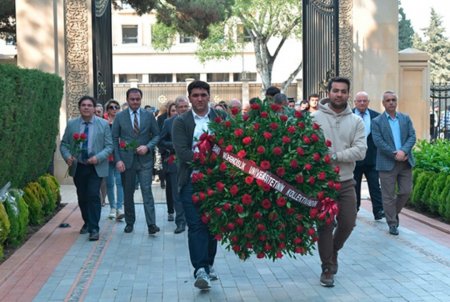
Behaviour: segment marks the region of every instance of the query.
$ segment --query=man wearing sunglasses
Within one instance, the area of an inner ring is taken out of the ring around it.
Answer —
[[[383,95],[382,103],[386,111],[372,121],[372,134],[374,143],[377,148],[376,168],[379,172],[384,212],[389,229],[390,235],[398,235],[399,218],[398,215],[408,200],[412,190],[412,168],[415,164],[412,152],[412,149],[416,141],[415,131],[410,116],[396,111],[398,98],[394,91],[386,91]]]

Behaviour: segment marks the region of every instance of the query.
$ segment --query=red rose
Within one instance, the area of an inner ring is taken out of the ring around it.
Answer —
[[[261,241],[266,241],[267,240],[267,236],[265,234],[261,234],[263,235],[260,235],[258,239]]]
[[[227,122],[226,120],[224,124],[225,126],[227,128],[231,127],[231,121],[227,120]]]
[[[318,213],[318,209],[316,208],[311,208],[310,211],[310,218],[314,218],[316,217]]]
[[[262,154],[265,152],[265,148],[262,146],[258,146],[257,149],[257,153]]]
[[[329,180],[327,184],[329,188],[332,188],[330,189],[334,188],[334,181],[333,180]]]
[[[272,111],[277,112],[281,110],[282,106],[278,104],[274,103],[271,103],[270,106]]]
[[[232,107],[231,110],[231,114],[233,115],[237,115],[239,112],[239,108],[235,107]]]
[[[331,161],[331,159],[329,155],[330,154],[326,154],[323,159],[325,163],[329,164]]]
[[[217,190],[220,192],[222,192],[225,186],[222,182],[217,182],[216,185]]]
[[[207,139],[208,137],[208,133],[204,132],[205,133],[202,133],[199,139],[199,141],[202,141]]]
[[[244,133],[245,132],[241,129],[239,128],[234,130],[234,135],[237,137],[239,137],[243,135]]]
[[[205,193],[203,192],[199,192],[199,197],[201,201],[204,201],[206,197]]]
[[[223,207],[224,210],[227,211],[231,208],[231,204],[227,202],[227,203],[224,204]]]
[[[320,125],[314,122],[312,126],[314,130],[319,130],[320,129]]]
[[[334,184],[334,186],[335,190],[339,191],[341,188],[341,184],[337,182]]]
[[[218,117],[215,117],[214,121],[217,123],[221,123],[222,122],[222,118],[220,116],[216,116]]]
[[[249,115],[246,113],[242,115],[243,120],[246,121],[249,119]]]
[[[266,140],[268,140],[272,138],[272,134],[269,132],[264,132],[263,135]]]
[[[265,253],[261,252],[257,253],[257,258],[260,259],[264,258],[265,257]]]
[[[217,158],[217,154],[216,153],[212,153],[210,156],[210,162],[214,162]]]
[[[327,147],[331,147],[332,146],[332,142],[330,140],[326,139],[325,142],[325,144]]]
[[[80,139],[84,141],[85,139],[86,141],[87,137],[86,133],[81,133],[80,135]]]
[[[272,246],[270,244],[266,243],[264,247],[264,250],[268,252],[272,250]]]
[[[304,182],[304,178],[303,175],[299,175],[301,174],[298,175],[297,174],[295,178],[296,182],[300,184]]]
[[[231,222],[227,224],[227,229],[230,230],[234,230],[235,226],[233,222],[232,224]]]
[[[220,139],[219,140],[217,143],[219,146],[222,146],[224,142],[224,139],[222,138]]]
[[[293,126],[289,126],[287,129],[288,132],[292,134],[294,134],[296,130],[297,129]]]
[[[261,204],[264,209],[270,209],[271,207],[271,203],[269,199],[266,199],[262,200]]]
[[[245,205],[250,205],[252,203],[252,199],[251,195],[248,194],[244,194],[242,197],[242,203]]]
[[[74,133],[73,135],[73,139],[77,141],[78,140],[80,139],[80,134],[78,133]]]
[[[303,233],[304,229],[305,228],[301,225],[297,225],[296,228],[296,232],[299,233]]]
[[[286,205],[286,199],[282,197],[279,197],[276,201],[277,205],[280,207],[282,207]]]
[[[199,197],[197,195],[193,194],[192,197],[192,202],[195,204],[199,202]]]
[[[304,135],[303,138],[303,142],[306,144],[310,144],[311,142],[310,138],[308,136]]]
[[[304,129],[305,128],[305,124],[302,122],[298,122],[297,125],[299,128]]]
[[[260,115],[261,118],[267,118],[268,117],[268,113],[266,112],[261,112]]]
[[[288,208],[287,207],[286,212],[288,215],[293,215],[295,213],[295,209],[293,208]]]
[[[246,152],[245,150],[241,150],[237,153],[237,157],[241,159],[242,159],[246,156]]]
[[[271,166],[269,161],[265,160],[263,160],[260,165],[261,169],[265,170],[269,170]]]
[[[298,155],[303,156],[304,154],[304,149],[300,147],[299,148],[298,146],[296,150]]]
[[[285,144],[292,142],[291,141],[291,139],[289,137],[285,136],[283,136],[282,139],[282,143]]]
[[[215,208],[214,210],[216,215],[219,216],[223,215],[222,214],[222,209],[220,208]]]
[[[215,191],[210,188],[207,189],[207,194],[209,197],[213,196],[215,192],[213,192]]]
[[[301,254],[305,254],[306,252],[304,248],[302,247],[296,247],[295,249],[295,253]]]
[[[279,249],[284,249],[286,246],[287,245],[283,242],[280,242],[278,246]],[[280,254],[282,253],[280,252],[279,252]],[[282,256],[281,254],[281,256],[280,259]]]
[[[286,171],[285,170],[283,167],[280,167],[276,169],[276,174],[281,177],[282,177],[284,176]]]
[[[334,171],[336,174],[339,174],[340,170],[339,166],[335,166]]]
[[[119,146],[121,149],[125,149],[126,147],[126,142],[125,141],[121,141],[119,142]]]
[[[254,110],[259,110],[260,109],[260,105],[258,103],[254,103],[250,105],[251,109]]]
[[[266,229],[265,225],[263,224],[257,224],[257,230],[260,231],[265,231]]]
[[[239,204],[236,204],[234,207],[234,208],[237,213],[242,213],[244,210],[243,206]]]
[[[322,191],[321,191],[317,193],[317,198],[320,200],[324,199],[324,194],[326,194]]]
[[[277,123],[271,122],[273,123],[270,123],[269,127],[273,130],[274,130],[278,129],[279,125]]]
[[[205,213],[207,214],[203,214],[201,217],[202,222],[205,224],[206,224],[210,221],[210,217],[209,214]]]
[[[321,159],[319,152],[318,154],[317,152],[313,154],[313,160],[317,162],[320,161],[320,157]]]
[[[242,141],[244,145],[248,145],[252,142],[252,138],[247,136],[248,137],[243,138],[243,139]]]
[[[230,189],[230,193],[234,196],[238,193],[239,190],[237,185],[232,185]]]
[[[298,245],[299,244],[303,241],[302,238],[296,237],[295,237],[293,241],[294,241],[294,243]]]
[[[260,126],[260,124],[258,123],[254,123],[253,126],[254,130],[257,131],[259,130]]]
[[[244,219],[240,217],[237,217],[235,221],[237,225],[242,226],[244,223]]]
[[[218,241],[222,240],[222,235],[221,234],[217,234],[213,237]]]
[[[288,119],[289,118],[285,115],[280,115],[280,119],[282,122],[286,122]]]
[[[254,213],[253,217],[256,219],[261,219],[262,218],[262,214],[258,211]]]
[[[312,185],[315,183],[315,179],[314,176],[310,176],[308,180],[308,182],[311,186]]]
[[[251,185],[253,183],[254,177],[252,176],[249,176],[245,177],[245,182],[246,184]]]
[[[291,168],[296,169],[298,168],[298,164],[297,160],[293,159],[292,161],[291,159],[290,166]]]
[[[297,118],[301,118],[303,115],[301,111],[295,111],[294,116]]]
[[[225,147],[225,151],[228,152],[232,152],[233,150],[233,146],[231,145],[229,145]]]
[[[227,168],[226,164],[223,162],[222,162],[219,167],[219,170],[222,172],[224,172]]]
[[[312,169],[312,165],[308,163],[307,162],[304,166],[304,169],[308,171]]]
[[[282,154],[282,150],[281,148],[277,146],[278,147],[274,147],[272,150],[273,154],[278,156]]]
[[[319,172],[318,177],[318,179],[323,181],[323,179],[324,181],[326,177],[326,173],[324,171],[320,171],[322,172]]]
[[[314,133],[311,135],[311,139],[315,142],[319,141],[319,137]]]
[[[196,183],[202,180],[203,180],[204,175],[202,174],[204,173],[198,172],[196,173],[192,173],[192,183]]]
[[[315,229],[313,228],[308,229],[308,233],[307,231],[308,235],[312,236],[315,235]]]

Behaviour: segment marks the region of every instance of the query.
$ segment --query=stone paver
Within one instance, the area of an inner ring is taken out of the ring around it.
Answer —
[[[450,242],[450,235],[435,229],[425,229],[415,228],[418,222],[402,214],[399,236],[389,236],[385,220],[373,221],[368,200],[363,201],[363,207],[358,214],[357,224],[354,231],[339,255],[339,271],[335,278],[335,288],[324,288],[319,285],[320,261],[316,250],[312,256],[305,256],[295,259],[286,257],[275,262],[253,258],[243,262],[232,253],[220,246],[216,259],[215,267],[220,279],[212,282],[211,291],[201,292],[193,287],[194,280],[187,247],[187,232],[178,235],[172,234],[176,224],[167,221],[163,192],[154,185],[157,215],[157,222],[162,231],[155,236],[148,236],[142,205],[137,205],[137,220],[133,234],[124,234],[123,229],[125,224],[107,219],[108,207],[102,208],[101,237],[98,242],[89,242],[86,235],[75,235],[81,222],[77,210],[69,217],[73,227],[65,231],[74,238],[73,243],[42,285],[35,289],[34,301],[241,301],[449,301],[450,275],[450,246],[441,242]],[[433,237],[440,237],[442,241],[435,241]],[[28,301],[23,295],[21,301]],[[64,202],[70,197],[63,197]],[[432,231],[434,236],[427,236]],[[3,288],[0,282],[0,293]],[[48,240],[53,239],[53,233]]]

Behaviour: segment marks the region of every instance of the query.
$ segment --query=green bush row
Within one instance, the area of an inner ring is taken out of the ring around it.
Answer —
[[[46,173],[54,153],[59,121],[59,111],[63,94],[63,81],[58,76],[37,70],[23,69],[13,65],[0,64],[0,118],[0,188],[10,181],[13,187],[22,188],[31,181]]]
[[[10,189],[7,193],[4,200],[0,204],[0,260],[3,256],[3,249],[5,245],[18,246],[23,242],[26,236],[29,225],[39,225],[44,223],[46,217],[51,216],[59,204],[61,199],[60,194],[60,187],[55,177],[47,174],[38,178],[38,181],[29,183],[23,190],[15,189]]]

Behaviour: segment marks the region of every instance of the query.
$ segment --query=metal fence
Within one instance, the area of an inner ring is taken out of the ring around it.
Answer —
[[[432,83],[431,87],[430,96],[430,136],[432,140],[440,138],[450,139],[450,83]]]

